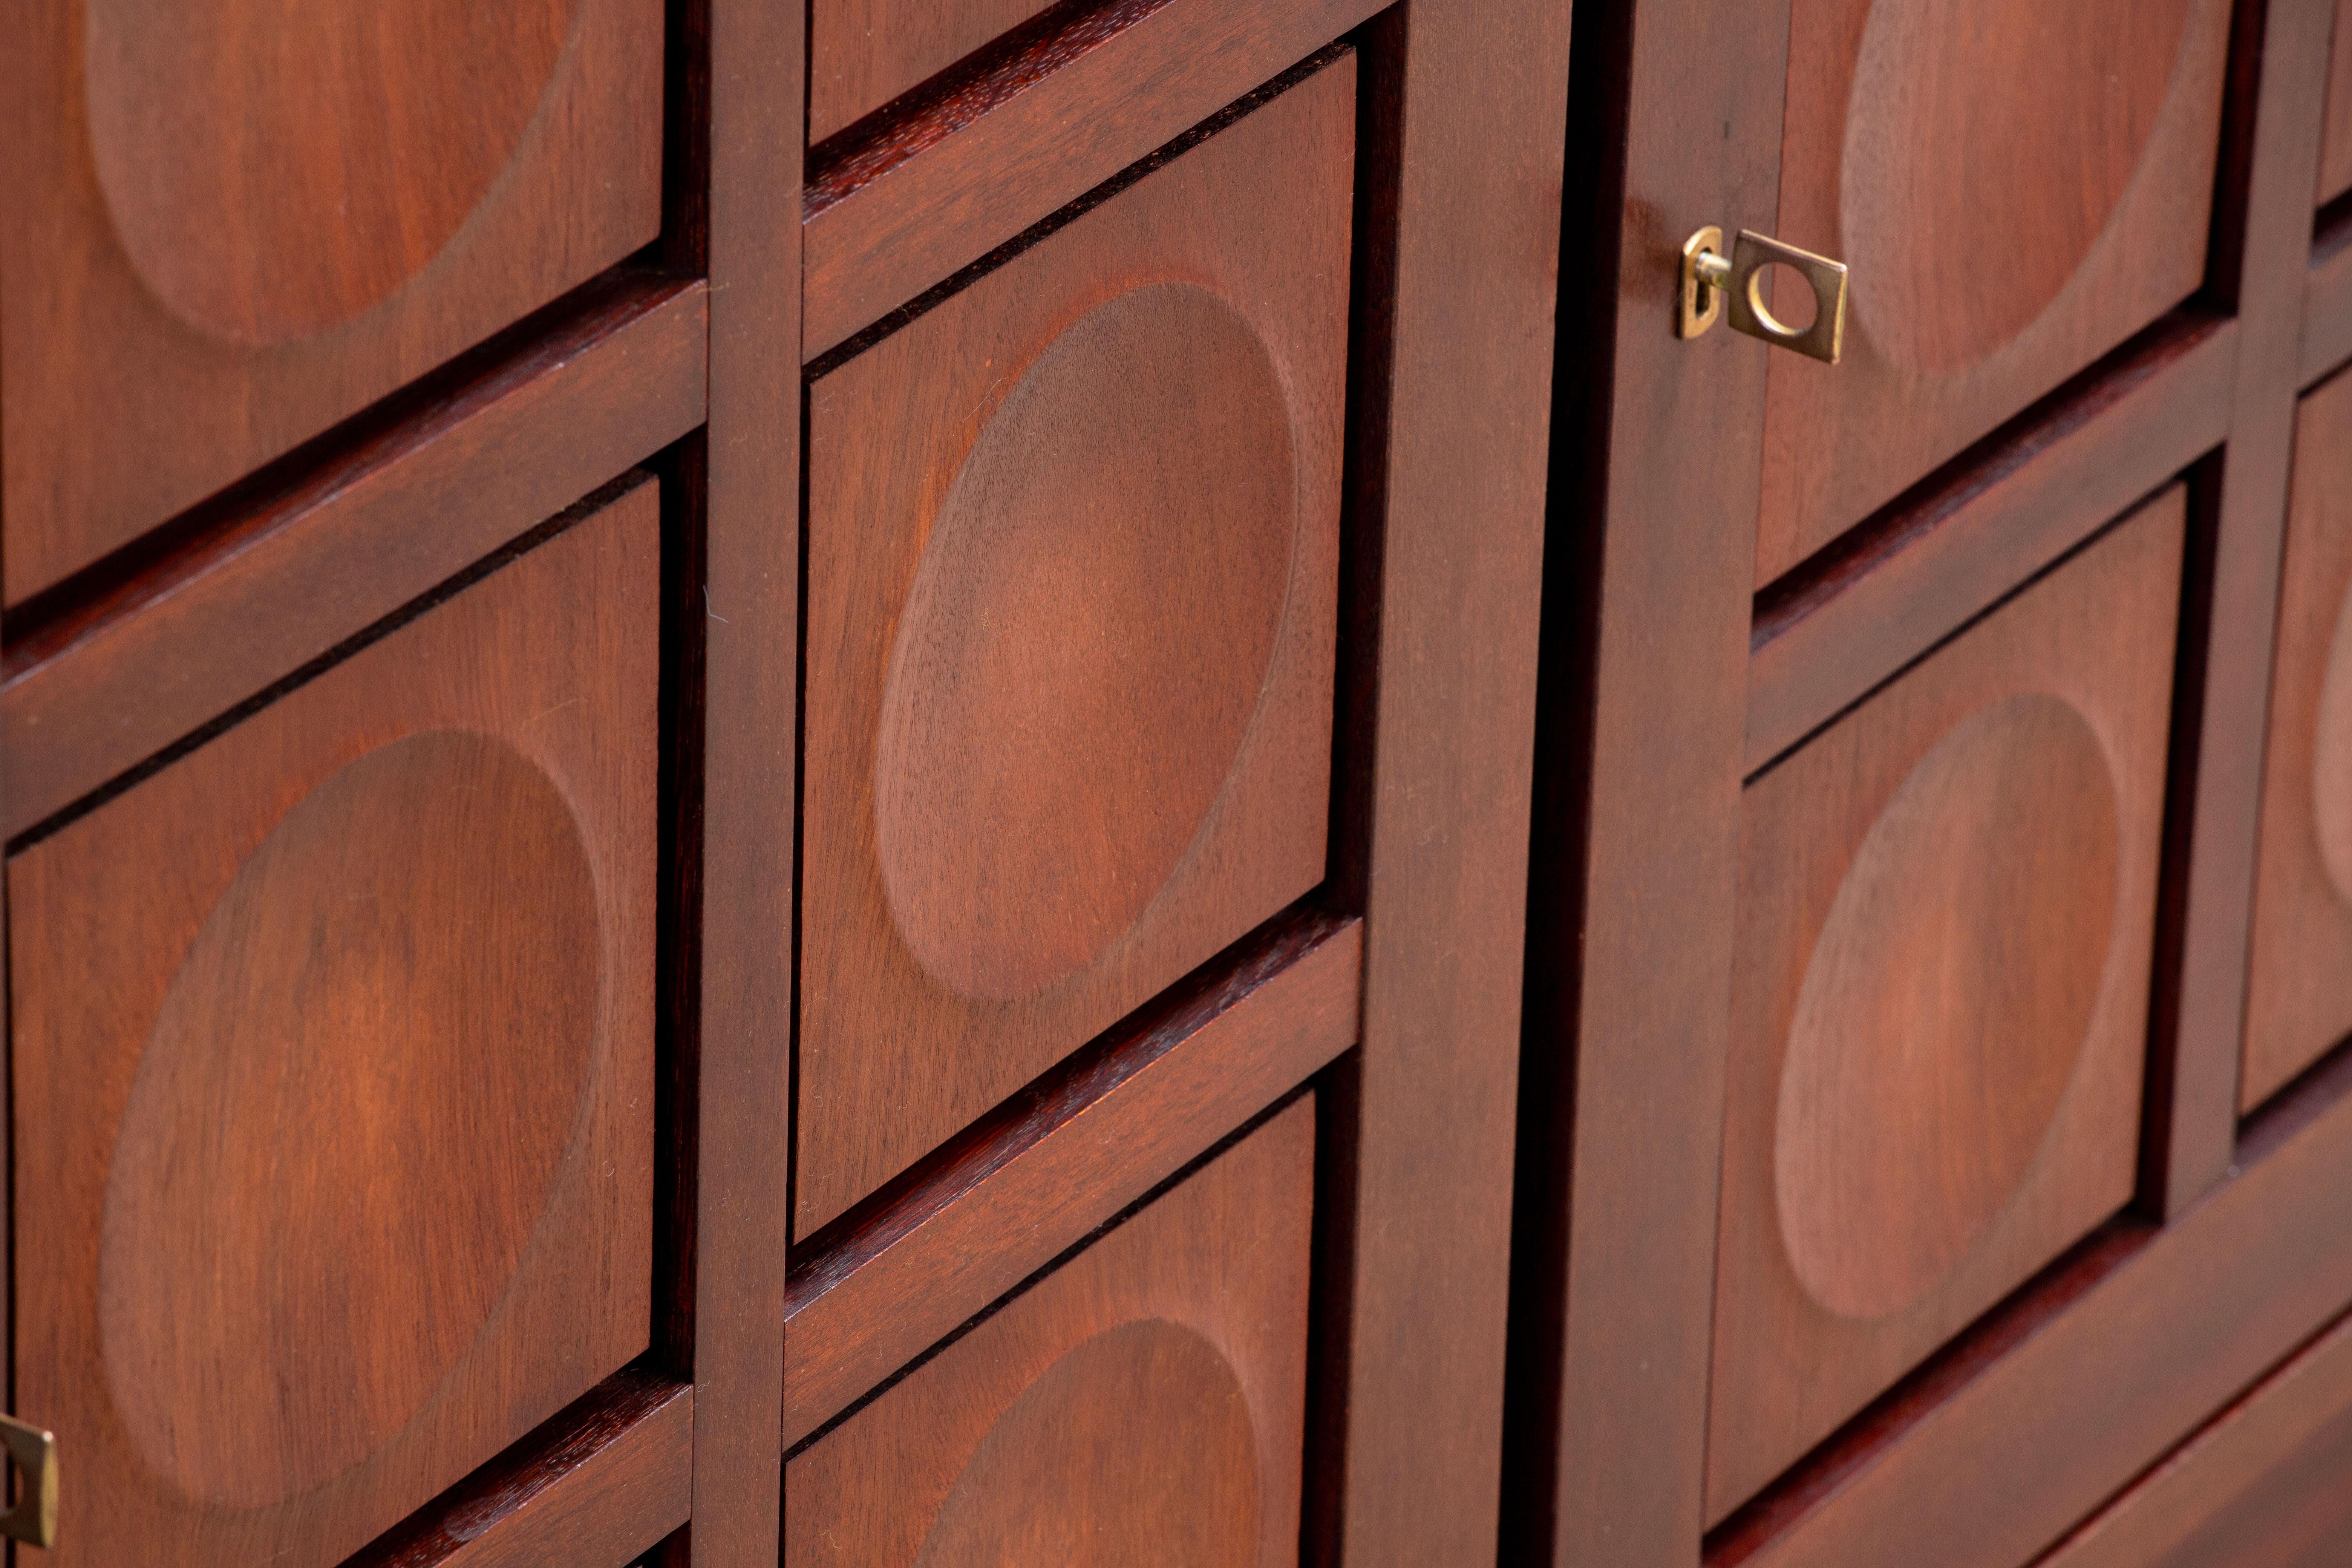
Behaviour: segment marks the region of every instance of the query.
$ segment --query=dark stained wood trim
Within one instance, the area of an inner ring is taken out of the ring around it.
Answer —
[[[2232,1174],[2166,1227],[2124,1220],[1979,1325],[1710,1538],[1706,1568],[1788,1568],[1902,1563],[1908,1568],[2008,1568],[2049,1545],[2352,1301],[2352,1051],[2340,1050],[2275,1100],[2248,1126]]]
[[[692,1388],[634,1365],[616,1373],[503,1454],[349,1560],[346,1568],[521,1568],[544,1563],[623,1563],[658,1542],[687,1520],[691,1489],[695,1399]]]
[[[1751,633],[1745,770],[1752,774],[2216,446],[2227,431],[2239,357],[2237,323],[2203,313],[2179,312],[1931,478],[1853,537],[1759,595]]]
[[[0,685],[0,837],[14,837],[572,503],[703,420],[707,295],[703,285],[637,272],[596,287],[551,330],[525,334],[513,350],[469,361],[459,375],[382,423],[362,417],[172,525],[131,572],[88,585],[74,580],[12,612]]]
[[[2348,208],[2326,226],[2315,239],[2305,284],[2304,329],[2300,347],[2299,383],[2307,389],[2352,358],[2352,208]]]
[[[800,188],[804,110],[805,8],[755,0],[709,0],[688,26],[708,123],[706,207],[688,205],[673,243],[705,248],[710,283],[710,425],[682,480],[700,506],[703,537],[690,538],[696,508],[684,511],[684,600],[673,612],[697,634],[683,649],[682,700],[698,705],[685,727],[701,771],[677,789],[681,933],[674,956],[682,999],[671,1098],[683,1144],[672,1200],[684,1244],[682,1298],[668,1337],[688,1341],[698,1401],[693,1515],[687,1548],[694,1568],[773,1568],[781,1554],[783,1490],[780,1448],[787,1226],[801,545]]]
[[[790,1448],[962,1322],[1325,1066],[1357,1039],[1361,973],[1361,923],[1312,911],[1246,944],[1191,989],[1051,1075],[798,1251],[788,1290],[783,1447]]]
[[[1339,1474],[1337,1550],[1353,1567],[1483,1561],[1496,1548],[1535,680],[1570,29],[1569,10],[1553,0],[1413,0],[1402,8],[1400,145],[1383,450],[1377,519],[1380,584],[1366,893],[1364,1036],[1353,1119],[1358,1157],[1352,1213],[1325,1219],[1352,1228],[1353,1289],[1341,1347],[1350,1367],[1342,1453],[1320,1455]]]
[[[1531,868],[1519,1237],[1528,1247],[1514,1282],[1515,1348],[1507,1561],[1695,1564],[1699,1550],[1721,1118],[1766,370],[1764,345],[1726,331],[1683,342],[1672,331],[1681,242],[1700,226],[1773,227],[1789,9],[1785,0],[1744,11],[1736,45],[1693,48],[1722,29],[1722,9],[1703,0],[1580,4],[1566,233],[1620,237],[1562,287],[1559,434],[1553,467],[1536,840]]]
[[[803,199],[806,281],[802,352],[811,361],[1314,52],[1378,8],[1373,0],[1113,0],[1104,6],[1058,9],[948,91],[903,114],[875,114],[818,150],[823,162]]]
[[[2159,924],[2158,973],[2177,978],[2156,994],[2141,1202],[2160,1216],[2179,1214],[2226,1174],[2234,1137],[2264,742],[2300,357],[2304,293],[2333,0],[2268,0],[2241,6],[2228,118],[2252,132],[2249,148],[2225,147],[2223,195],[2217,207],[2213,266],[2221,302],[2236,306],[2240,326],[2234,405],[2219,483],[2206,595],[2189,604],[2179,656],[2185,700],[2175,707],[2175,766],[2168,805],[2168,859],[2173,868]],[[2244,165],[2242,194],[2229,165],[2234,155]]]
[[[2036,1568],[2140,1568],[2189,1543],[2200,1528],[2217,1517],[2352,1405],[2352,1320],[2340,1320],[2126,1491],[2041,1560]]]

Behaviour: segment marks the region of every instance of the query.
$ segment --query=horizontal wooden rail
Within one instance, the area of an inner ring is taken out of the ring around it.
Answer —
[[[2239,333],[2235,321],[2179,313],[2017,420],[1901,500],[1847,546],[1796,571],[1759,596],[1752,629],[1744,771],[1753,773],[2218,445],[2228,430]]]
[[[2232,1175],[2164,1229],[2123,1220],[1974,1329],[1709,1538],[1706,1568],[1849,1568],[1901,1563],[1907,1568],[2011,1568],[2059,1539],[2352,1302],[2352,1047],[2345,1047],[2271,1103],[2246,1127]]]
[[[701,423],[706,400],[707,290],[701,282],[626,273],[584,289],[555,321],[527,323],[386,417],[363,416],[166,529],[174,545],[92,592],[71,581],[10,616],[0,678],[0,836],[11,839],[216,718],[575,501]]]
[[[2299,386],[2309,387],[2352,359],[2352,213],[2347,213],[2332,223],[2316,237],[2305,286],[2304,324],[2301,342]]]
[[[794,1446],[979,1310],[1171,1176],[1347,1049],[1359,1037],[1361,922],[1310,911],[1263,933],[1177,998],[1034,1086],[1004,1109],[813,1238],[791,1270],[786,1308],[784,1447]]]
[[[344,1568],[530,1568],[548,1563],[619,1568],[685,1524],[690,1511],[695,1398],[692,1388],[633,1365],[617,1373],[495,1460],[349,1560]]]
[[[973,68],[874,115],[814,151],[803,198],[803,361],[813,361],[1290,68],[1381,8],[1380,0],[1115,0],[1097,7],[1059,8],[978,57]]]
[[[2352,1321],[2339,1321],[2150,1473],[2042,1560],[2037,1568],[2137,1568],[2171,1560],[2167,1554],[2192,1545],[2202,1529],[2216,1523],[2312,1443],[2352,1415]],[[2345,1511],[2352,1514],[2352,1495],[2341,1494]],[[2335,1486],[2351,1479],[2339,1474]]]

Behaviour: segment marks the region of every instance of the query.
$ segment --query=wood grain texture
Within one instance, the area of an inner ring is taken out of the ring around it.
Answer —
[[[958,1339],[791,1462],[787,1559],[796,1563],[950,1564],[999,1562],[1106,1564],[1148,1560],[1248,1568],[1295,1560],[1297,1545],[1316,1109],[1305,1100],[1286,1110]]]
[[[1047,8],[1055,0],[815,0],[811,8],[808,136],[811,143],[821,142]]]
[[[1202,984],[1152,1010],[1134,1032],[1108,1041],[1028,1090],[853,1216],[850,1229],[793,1267],[789,1300],[783,1445],[789,1448],[966,1319],[1187,1163],[1231,1130],[1318,1070],[1357,1039],[1361,976],[1360,923],[1310,914],[1248,944]]]
[[[17,1214],[18,1256],[49,1282],[16,1316],[17,1402],[79,1455],[56,1554],[61,1563],[338,1562],[646,1347],[650,1280],[656,494],[647,484],[10,861],[16,1182],[42,1197]]]
[[[2127,1222],[1979,1326],[1896,1398],[1875,1408],[1708,1542],[1707,1568],[1915,1563],[1926,1568],[1988,1568],[2026,1561],[2081,1521],[2352,1303],[2352,1224],[2342,1197],[2352,1179],[2352,1058],[2339,1058],[2252,1122],[2231,1173],[2163,1228]]]
[[[2352,1030],[2352,633],[2347,633],[2347,604],[2352,604],[2352,380],[2337,377],[2306,397],[2299,412],[2272,689],[2273,710],[2263,776],[2263,806],[2240,1105],[2248,1109],[2260,1103]]]
[[[1962,1326],[2126,1204],[2134,1188],[2185,500],[2177,488],[1954,641],[1748,787],[1726,1119],[1707,1470],[1707,1520],[1717,1522]]]
[[[2352,1490],[2342,1484],[2352,1469],[2352,1326],[2340,1321],[2255,1387],[2040,1561],[2037,1568],[2184,1568],[2223,1561],[2256,1568],[2319,1568],[2340,1552],[2352,1521]]]
[[[1949,0],[1798,0],[1791,9],[1777,237],[1848,261],[1854,279],[1843,361],[1835,367],[1781,354],[1772,363],[1756,580],[1774,579],[2025,405],[2189,295],[2202,279],[2231,16],[2222,0],[2104,0],[2056,9],[2015,0],[1989,7]]]
[[[486,10],[446,0],[390,15],[352,0],[294,6],[273,0],[218,0],[194,6],[131,0],[89,0],[11,14],[0,43],[8,78],[0,135],[16,153],[0,229],[0,332],[11,345],[0,381],[9,603],[41,590],[562,293],[654,238],[659,225],[662,9],[656,0],[539,0]]]
[[[1704,224],[1770,230],[1784,81],[1785,5],[1752,8],[1735,47],[1708,4],[1647,0],[1637,7],[1600,6],[1575,43],[1565,235],[1615,234],[1613,247],[1564,250],[1560,331],[1527,981],[1526,1086],[1518,1130],[1523,1222],[1517,1231],[1507,1558],[1578,1565],[1612,1562],[1687,1565],[1699,1555],[1728,990],[1738,875],[1739,784],[1767,350],[1727,331],[1688,343],[1671,334],[1682,238]]]
[[[2144,344],[2117,357],[1902,499],[1874,524],[1760,595],[1751,626],[1745,768],[1761,768],[2021,582],[2218,444],[2227,429],[2238,357],[2235,323],[2186,312]]]
[[[1342,1448],[1328,1463],[1340,1529],[1308,1547],[1360,1567],[1481,1560],[1496,1543],[1514,1132],[1539,594],[1569,48],[1567,9],[1529,0],[1415,0],[1384,35],[1381,97],[1367,99],[1367,135],[1387,142],[1396,162],[1362,229],[1393,252],[1368,261],[1367,366],[1365,469],[1353,500],[1379,540],[1358,584],[1379,583],[1377,619],[1354,631],[1379,659],[1360,737],[1370,742],[1364,1020],[1352,1128],[1357,1159],[1339,1245],[1353,1273],[1331,1312],[1333,1365],[1348,1368]]]
[[[594,292],[579,312],[400,404],[395,418],[360,426],[308,459],[305,453],[174,524],[174,544],[130,575],[84,595],[40,600],[10,616],[0,700],[0,833],[12,837],[230,709],[572,503],[703,419],[708,309],[705,287],[639,275]]]
[[[2336,370],[2352,357],[2352,214],[2326,225],[2314,239],[2305,287],[2299,370],[2299,382],[2305,387]]]
[[[2337,0],[2330,41],[2315,205],[2325,205],[2352,189],[2352,22],[2347,22],[2352,7]]]
[[[1345,379],[1353,65],[1344,58],[1095,209],[810,386],[806,763],[795,1235],[807,1236],[1045,1068],[1315,885],[1325,872]]]
[[[550,1563],[617,1562],[652,1546],[687,1520],[690,1503],[694,1431],[692,1390],[634,1365],[618,1372],[506,1452],[350,1560],[345,1568],[524,1568]]]
[[[1121,4],[1070,11],[1068,38],[1052,28],[909,121],[887,124],[874,143],[828,149],[804,195],[806,278],[803,353],[813,360],[1311,54],[1376,9],[1371,0],[1316,0],[1270,6],[1242,0],[1124,0]]]
[[[2236,309],[2242,330],[2230,435],[2211,509],[2213,538],[2201,591],[2185,605],[2190,634],[2181,649],[2185,698],[2177,715],[2169,854],[2176,868],[2158,947],[2159,972],[2174,979],[2158,994],[2143,1203],[2160,1214],[2175,1215],[2225,1175],[2236,1131],[2271,667],[2287,504],[2310,216],[2305,196],[2313,177],[2330,7],[2327,0],[2281,0],[2241,12],[2230,112],[2233,136],[2215,230],[2215,292]]]
[[[696,1387],[696,1450],[691,1537],[665,1548],[667,1562],[702,1568],[772,1568],[781,1559],[785,1489],[777,1436],[782,1419],[786,1256],[790,1210],[791,952],[795,878],[801,574],[800,195],[805,95],[805,12],[757,0],[714,0],[684,12],[688,83],[706,98],[680,104],[680,124],[705,132],[681,185],[707,195],[672,226],[678,264],[706,266],[711,285],[710,416],[702,453],[687,469],[700,490],[699,547],[677,570],[680,733],[695,742],[676,797],[678,867],[674,1110],[680,1134],[671,1223],[688,1237],[665,1333],[666,1349],[690,1365]],[[691,507],[680,533],[697,533]]]

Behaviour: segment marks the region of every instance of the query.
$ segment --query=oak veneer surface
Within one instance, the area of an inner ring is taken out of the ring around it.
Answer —
[[[1733,995],[1708,1467],[1708,1519],[1719,1519],[1956,1331],[2126,1202],[2133,1190],[2185,500],[2176,489],[1995,612],[1748,787]]]
[[[1316,1108],[1300,1100],[1016,1297],[820,1439],[788,1465],[787,1562],[896,1568],[898,1564],[1181,1563],[1212,1568],[1267,1568],[1297,1557]]]
[[[2032,0],[1799,0],[1791,6],[1777,237],[1845,260],[1853,270],[1843,362],[1832,368],[1788,353],[1771,355],[1757,582],[1774,579],[2009,416],[2190,294],[2203,279],[2230,22],[2227,0],[2092,0],[2054,7]]]
[[[527,0],[490,6],[441,0],[389,10],[357,0],[80,1],[11,9],[0,26],[0,139],[12,148],[0,217],[0,331],[10,349],[0,369],[0,506],[7,518],[5,597],[13,605],[570,289],[655,237],[660,225],[664,17],[659,0]]]
[[[1330,750],[1355,69],[1344,58],[1075,221],[812,385],[809,395],[808,658],[796,1235],[822,1226],[946,1136],[1315,884],[1323,877]]]
[[[2250,1110],[2352,1031],[2352,377],[2337,377],[2305,398],[2298,416],[2273,685],[2240,1104]]]
[[[9,868],[17,1278],[40,1280],[16,1306],[16,1411],[58,1431],[71,1467],[54,1561],[72,1564],[335,1563],[646,1347],[651,1273],[656,491],[648,483],[14,858]]]
[[[1055,0],[814,0],[810,9],[809,140],[821,142],[1051,5]]]
[[[2317,195],[2317,202],[2323,205],[2352,189],[2352,4],[2337,0],[2331,44]]]

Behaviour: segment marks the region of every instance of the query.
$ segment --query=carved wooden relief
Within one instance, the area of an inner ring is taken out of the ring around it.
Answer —
[[[2306,397],[2299,413],[2281,594],[2257,876],[2241,1103],[2247,1110],[2260,1103],[2352,1031],[2352,378],[2338,376]]]
[[[1777,237],[1845,260],[1853,270],[1844,362],[1833,367],[1784,353],[1770,356],[1757,574],[1771,580],[2192,292],[2202,279],[2229,24],[2225,0],[2088,0],[2061,6],[2015,0],[1798,0],[1792,13]]]
[[[390,9],[347,0],[85,1],[13,9],[0,27],[0,136],[11,148],[0,215],[0,336],[5,334],[6,600],[33,594],[560,294],[655,237],[659,228],[663,13],[656,0],[530,0],[488,6],[443,0]]]
[[[1302,1458],[1314,1110],[1304,1100],[1281,1114],[996,1312],[789,1462],[788,1562],[875,1568],[991,1563],[1117,1564],[1146,1561],[1236,1568],[1296,1561]]]
[[[1347,316],[1353,66],[1345,58],[1130,186],[814,384],[810,392],[806,752],[796,1227],[804,1237],[971,1119],[1318,882],[1325,866]]]
[[[1707,1487],[1708,1519],[1717,1521],[1971,1319],[2128,1200],[2134,1177],[2184,508],[2177,489],[2107,533],[1748,786],[1724,1153]]]
[[[16,1407],[56,1431],[73,1466],[55,1559],[61,1564],[335,1563],[646,1347],[649,1328],[657,508],[650,482],[20,855],[10,865],[17,1268],[42,1286],[17,1298]]]

